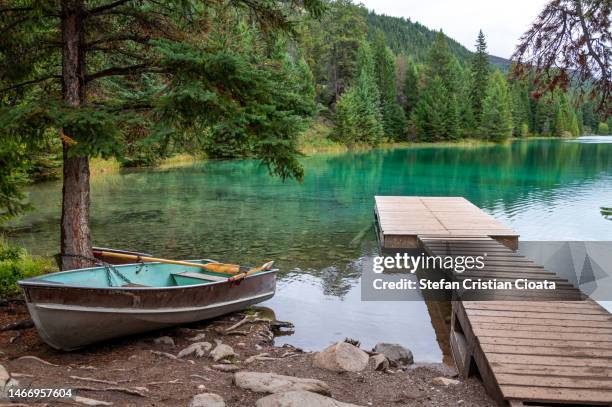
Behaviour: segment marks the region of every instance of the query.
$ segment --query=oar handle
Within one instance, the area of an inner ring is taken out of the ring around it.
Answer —
[[[253,268],[247,271],[233,276],[229,278],[228,279],[229,282],[235,282],[243,280],[245,278],[250,275],[260,271],[266,271],[272,269],[274,262],[275,261],[271,261],[266,263],[261,266]]]
[[[117,258],[127,260],[132,260],[136,262],[157,262],[167,264],[172,264],[184,266],[201,268],[206,270],[223,274],[235,274],[240,273],[241,269],[239,265],[219,263],[208,263],[204,264],[159,258],[151,257],[104,251],[94,251],[94,255],[106,257]]]

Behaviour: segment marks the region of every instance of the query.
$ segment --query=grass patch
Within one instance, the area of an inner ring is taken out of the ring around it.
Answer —
[[[198,162],[206,159],[205,154],[192,154],[182,153],[161,160],[158,166],[160,168],[168,168],[186,166],[193,164],[194,162]]]
[[[20,295],[20,289],[16,282],[19,280],[44,274],[58,270],[53,259],[49,258],[29,255],[25,249],[10,245],[4,237],[0,236],[0,298],[7,299],[12,299]]]
[[[118,173],[121,168],[121,164],[114,158],[108,159],[104,159],[95,157],[90,159],[89,165],[90,169],[90,175],[93,177],[103,174],[107,174]]]
[[[322,152],[343,152],[348,151],[348,147],[346,145],[335,142],[329,139],[330,136],[333,129],[333,125],[324,119],[318,118],[308,129],[298,136],[298,150],[305,154],[310,154]]]

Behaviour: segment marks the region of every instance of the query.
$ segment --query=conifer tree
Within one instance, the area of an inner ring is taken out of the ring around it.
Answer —
[[[404,99],[405,103],[403,107],[406,114],[409,117],[413,110],[416,105],[419,98],[419,75],[417,70],[417,66],[410,57],[407,62],[406,67],[403,89]]]
[[[481,119],[482,105],[487,91],[490,66],[488,56],[486,52],[486,42],[482,30],[480,30],[478,36],[476,44],[476,51],[472,58],[471,73],[471,83],[472,85],[470,93],[473,111],[478,125],[481,125]]]
[[[524,81],[515,79],[510,85],[510,89],[512,104],[513,130],[513,134],[517,136],[525,136],[529,133],[530,111],[530,104],[528,90]],[[528,131],[524,131],[526,127]]]
[[[447,124],[446,120],[447,100],[448,94],[443,84],[442,79],[438,76],[431,78],[424,90],[421,92],[421,96],[412,114],[412,120],[416,130],[418,139],[424,141],[437,141],[446,138]]]
[[[376,145],[381,142],[384,136],[383,119],[380,107],[380,96],[374,75],[375,75],[374,63],[371,48],[367,42],[363,42],[358,53],[358,74],[356,83],[347,90],[340,98],[336,106],[336,111],[334,116],[336,127],[332,135],[333,139],[346,144],[364,143],[372,145]]]
[[[380,104],[383,121],[382,122],[385,134],[389,139],[399,139],[403,138],[405,132],[406,120],[404,113],[397,100],[397,95],[395,81],[395,58],[391,50],[387,47],[384,35],[379,31],[375,36],[374,45],[374,70],[377,84],[380,95]]]
[[[502,71],[496,70],[490,77],[486,95],[482,105],[482,115],[481,134],[486,138],[495,141],[501,141],[511,136],[513,127],[512,122],[511,103],[507,81]]]

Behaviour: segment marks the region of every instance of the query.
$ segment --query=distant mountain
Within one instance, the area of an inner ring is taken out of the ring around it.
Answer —
[[[510,67],[511,63],[511,61],[507,59],[501,57],[490,55],[489,56],[489,60],[491,64],[495,66],[500,68],[503,71],[508,71]]]
[[[388,46],[396,53],[401,53],[413,56],[415,59],[423,61],[426,56],[430,46],[434,41],[437,31],[431,29],[421,24],[402,17],[395,17],[377,14],[372,11],[368,11],[367,20],[370,36],[377,29],[381,30],[384,34],[386,38]],[[460,62],[467,63],[471,58],[472,52],[455,40],[447,36],[450,50],[458,58]],[[489,58],[492,65],[496,66],[503,70],[507,70],[510,65],[510,60],[495,56],[490,56]]]

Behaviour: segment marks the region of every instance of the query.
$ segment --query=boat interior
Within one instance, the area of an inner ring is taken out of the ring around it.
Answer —
[[[156,263],[137,263],[133,264],[94,267],[49,274],[29,279],[31,281],[63,285],[101,288],[108,287],[162,287],[204,285],[227,280],[230,275],[207,271],[199,267],[192,267],[179,265]],[[188,260],[188,262],[201,264],[212,263],[212,260]]]

